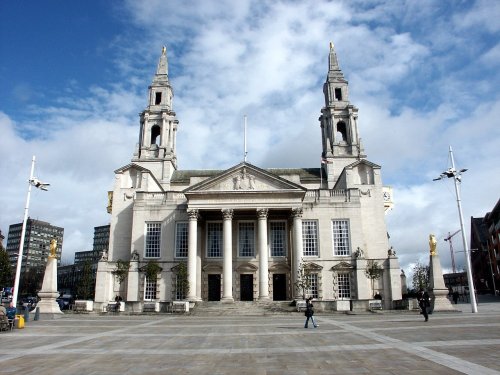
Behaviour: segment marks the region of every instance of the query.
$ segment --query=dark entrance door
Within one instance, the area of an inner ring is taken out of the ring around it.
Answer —
[[[218,274],[209,274],[208,277],[208,301],[220,301],[221,287],[221,276]]]
[[[273,300],[276,301],[281,301],[286,300],[286,274],[273,274]]]
[[[240,277],[240,300],[243,301],[253,301],[253,275],[251,274],[241,274]]]

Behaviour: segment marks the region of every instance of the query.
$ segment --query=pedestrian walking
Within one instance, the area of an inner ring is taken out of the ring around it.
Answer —
[[[310,318],[313,325],[316,329],[318,326],[315,321],[313,315],[314,315],[314,311],[312,301],[312,297],[310,297],[306,299],[306,308],[305,313],[306,319],[305,323],[304,328],[308,328],[308,323]]]
[[[423,314],[426,322],[428,321],[428,307],[430,307],[430,298],[428,293],[426,290],[425,292],[421,289],[419,292],[418,296],[418,300],[419,306],[421,310],[421,314]]]

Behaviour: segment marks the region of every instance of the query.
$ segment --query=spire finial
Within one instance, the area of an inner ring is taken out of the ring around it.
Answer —
[[[162,48],[162,55],[166,55],[166,47],[165,44]]]
[[[333,50],[334,48],[334,43],[331,41],[330,40],[329,47],[330,45],[330,50]]]

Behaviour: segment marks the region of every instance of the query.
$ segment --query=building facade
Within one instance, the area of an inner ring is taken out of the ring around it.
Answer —
[[[489,277],[485,276],[488,272],[486,270],[484,278],[486,280],[490,290],[494,290],[494,294],[500,295],[500,199],[499,199],[492,210],[485,215],[483,221],[487,231],[486,248],[482,247],[481,252],[482,254],[487,253],[487,258],[484,262],[488,264],[490,272]],[[490,279],[492,283],[488,283]]]
[[[119,293],[128,307],[138,311],[145,301],[169,301],[186,298],[190,301],[282,301],[302,298],[304,293],[320,301],[332,301],[334,308],[353,301],[371,299],[376,293],[381,294],[386,308],[391,308],[394,300],[401,300],[401,280],[398,259],[389,244],[385,220],[385,209],[391,205],[391,189],[382,187],[381,166],[367,160],[358,129],[358,110],[349,100],[348,84],[339,66],[335,50],[331,44],[328,59],[328,73],[323,89],[325,100],[319,120],[322,149],[317,151],[323,162],[322,168],[297,168],[263,169],[244,161],[226,170],[181,170],[177,169],[176,134],[180,125],[172,106],[173,90],[169,80],[167,56],[164,48],[149,91],[148,105],[140,115],[139,141],[131,162],[115,171],[115,184],[112,196],[109,251],[99,260],[95,298],[96,306],[107,304]],[[126,272],[121,282],[118,276],[125,265]],[[150,273],[149,269],[156,269],[156,277]]]
[[[23,251],[23,256],[21,266],[21,273],[31,269],[45,269],[48,257],[50,253],[50,241],[54,238],[57,242],[56,252],[59,266],[61,261],[61,257],[63,242],[64,228],[54,226],[47,222],[29,218],[27,219]],[[6,250],[8,252],[11,264],[14,270],[16,270],[23,223],[9,225],[9,230]]]

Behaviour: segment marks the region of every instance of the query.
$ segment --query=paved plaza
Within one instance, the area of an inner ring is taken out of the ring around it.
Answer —
[[[317,316],[318,328],[303,329],[304,318],[302,313],[255,316],[191,316],[164,314],[131,316],[127,315],[65,314],[62,319],[29,321],[24,329],[0,333],[0,374],[7,374],[286,374],[500,374],[500,300],[481,303],[477,314],[471,314],[470,305],[459,304],[462,313],[439,313],[431,315],[427,324],[419,314],[411,312],[389,312],[352,315],[342,314],[321,314]]]

